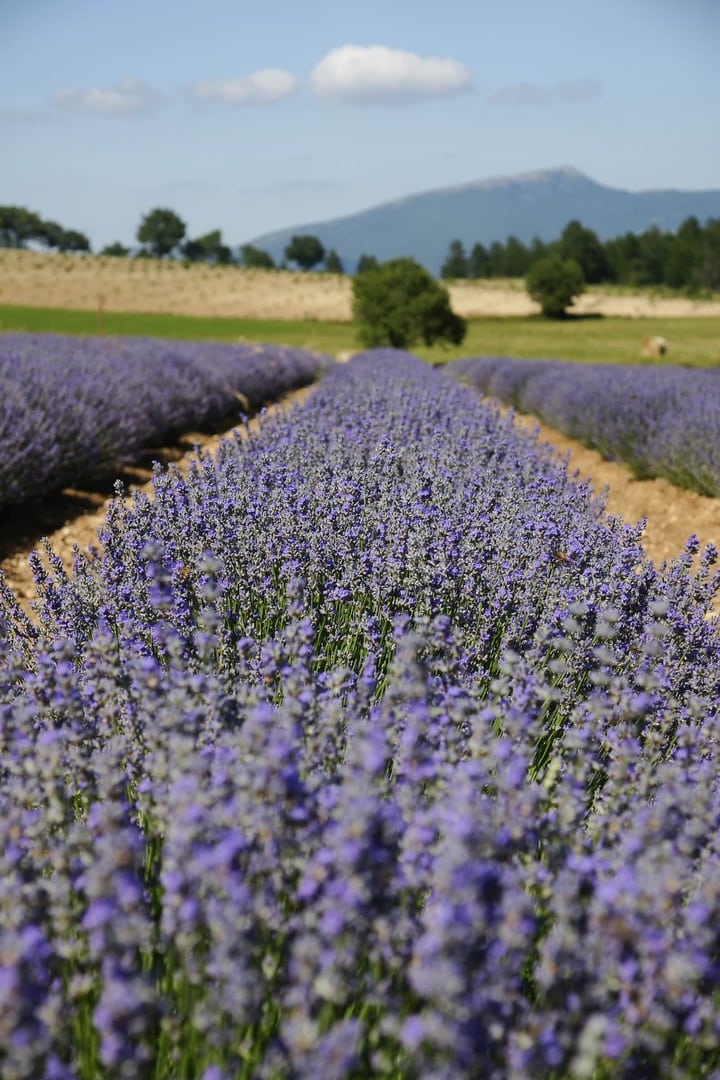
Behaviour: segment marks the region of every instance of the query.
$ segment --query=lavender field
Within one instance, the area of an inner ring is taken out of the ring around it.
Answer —
[[[713,369],[687,369],[682,367],[579,364],[549,360],[527,360],[490,356],[464,359],[449,364],[446,370],[459,380],[520,411],[532,414],[565,434],[600,452],[606,459],[626,462],[638,478],[664,477],[677,485],[710,496],[720,496],[720,373]]]
[[[252,410],[292,389],[311,383],[329,363],[329,358],[289,347],[194,343],[137,338],[80,338],[47,334],[1,334],[0,343],[0,507],[21,503],[71,484],[80,485],[136,459],[142,448],[232,413]]]
[[[156,474],[154,498],[117,499],[108,511],[101,556],[78,556],[72,575],[48,552],[35,555],[39,625],[30,624],[6,588],[0,603],[0,694],[3,843],[0,859],[0,1074],[5,1078],[332,1078],[713,1077],[720,1071],[720,639],[707,610],[719,583],[711,548],[691,574],[695,543],[663,573],[643,557],[638,529],[602,515],[598,499],[477,394],[404,353],[375,349],[331,370],[306,402],[287,415],[267,415],[251,438],[225,441],[216,459],[201,456],[184,479],[176,470]]]

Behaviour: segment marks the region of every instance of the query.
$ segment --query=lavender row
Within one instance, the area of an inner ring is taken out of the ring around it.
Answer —
[[[329,363],[328,357],[289,347],[183,342],[136,338],[74,338],[70,336],[0,334],[0,507],[22,502],[70,484],[79,485],[134,459],[144,447],[229,414],[255,409],[291,389],[311,383]]]
[[[626,462],[638,478],[665,476],[671,482],[709,496],[720,496],[720,374],[713,370],[660,366],[591,365],[547,360],[523,360],[504,357],[476,357],[453,362],[446,368],[452,375],[488,395],[523,412],[534,414],[546,423],[600,452],[606,459]]]
[[[706,613],[716,585],[709,548],[695,577],[689,571],[695,544],[662,575],[642,557],[638,530],[605,516],[586,486],[574,484],[538,445],[468,391],[404,354],[375,350],[330,373],[305,405],[286,417],[268,416],[257,434],[224,443],[216,462],[202,456],[185,480],[172,470],[155,476],[155,498],[118,499],[105,521],[102,555],[79,556],[69,577],[51,552],[34,557],[41,631],[29,624],[6,591],[0,607],[5,649],[0,671],[3,845],[0,867],[1,1075],[19,1077],[390,1078],[709,1076],[720,1067],[720,794],[718,763],[720,639]]]

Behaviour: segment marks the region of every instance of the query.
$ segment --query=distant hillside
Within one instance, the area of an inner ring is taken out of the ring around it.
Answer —
[[[702,224],[708,217],[720,217],[720,190],[697,191],[659,190],[632,192],[600,184],[570,166],[507,177],[495,178],[409,196],[367,210],[330,221],[303,224],[258,236],[251,243],[270,252],[276,261],[281,260],[285,246],[293,234],[312,234],[339,253],[346,271],[352,272],[361,253],[373,254],[382,261],[400,255],[412,255],[434,274],[438,274],[452,239],[460,239],[468,249],[477,242],[505,241],[512,233],[526,245],[536,236],[547,242],[557,238],[569,220],[576,219],[595,231],[602,241],[629,231],[639,233],[654,224],[666,232],[676,229],[689,215],[695,215]]]

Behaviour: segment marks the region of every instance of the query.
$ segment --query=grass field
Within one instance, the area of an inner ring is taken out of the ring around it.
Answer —
[[[414,347],[412,351],[432,363],[473,355],[507,355],[521,357],[549,357],[585,362],[642,363],[640,352],[644,338],[660,334],[669,342],[665,362],[691,366],[720,366],[720,317],[639,319],[604,316],[552,321],[536,316],[475,318],[469,321],[467,337],[460,347]],[[361,349],[351,323],[324,321],[203,317],[162,314],[104,312],[102,328],[105,334],[154,336],[193,340],[250,341],[280,343],[313,349],[331,354]],[[0,306],[0,331],[54,332],[95,336],[99,330],[96,312],[34,307]]]
[[[208,340],[276,343],[308,348],[334,355],[339,351],[355,348],[353,327],[349,324],[311,320],[285,321],[268,319],[225,318],[213,316],[189,316],[162,314],[104,312],[103,331],[106,335],[122,335],[156,337],[184,340]],[[0,306],[0,331],[49,332],[95,336],[98,332],[98,315],[90,311],[14,306]]]

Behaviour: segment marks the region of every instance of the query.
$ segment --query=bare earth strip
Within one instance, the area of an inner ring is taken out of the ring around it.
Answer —
[[[242,270],[234,267],[188,266],[176,261],[48,254],[0,248],[0,304],[95,311],[101,306],[106,311],[285,320],[324,320],[343,323],[351,321],[352,281],[349,277],[319,273],[295,273],[284,271]],[[720,301],[628,295],[593,287],[576,303],[572,312],[646,318],[720,316]],[[515,316],[537,313],[540,308],[528,298],[521,283],[490,281],[455,282],[448,287],[454,311],[466,317]]]
[[[75,548],[86,553],[90,548],[101,549],[98,533],[104,523],[111,497],[104,497],[97,493],[66,489],[68,508],[65,519],[46,532],[45,537],[68,571],[71,569]],[[38,532],[31,543],[13,545],[13,551],[0,557],[0,572],[27,612],[31,614],[30,603],[37,597],[32,575],[28,562],[28,555],[38,547],[43,535]],[[213,454],[221,440],[231,436],[236,428],[213,435],[190,433],[183,437],[181,444],[190,449],[172,463],[183,475],[187,472],[192,461],[196,459],[198,450],[203,454]],[[275,411],[287,411],[307,398],[312,391],[312,386],[288,393],[281,401],[265,410],[265,414]],[[130,493],[137,491],[152,495],[151,469],[146,469],[129,470],[136,474],[137,482],[130,485]],[[71,508],[74,501],[87,505],[92,503],[93,509],[75,515]],[[256,431],[260,420],[256,418],[249,421],[248,430]],[[168,457],[174,458],[177,447],[169,448]]]
[[[624,464],[604,460],[600,454],[527,416],[516,416],[516,424],[527,429],[539,428],[541,440],[550,444],[562,460],[569,453],[568,469],[581,481],[589,480],[596,493],[607,489],[606,511],[633,524],[646,517],[647,523],[642,544],[648,557],[657,564],[673,559],[681,553],[688,538],[693,534],[697,536],[702,546],[712,542],[720,551],[720,499],[708,497],[679,488],[662,478],[638,481]]]

